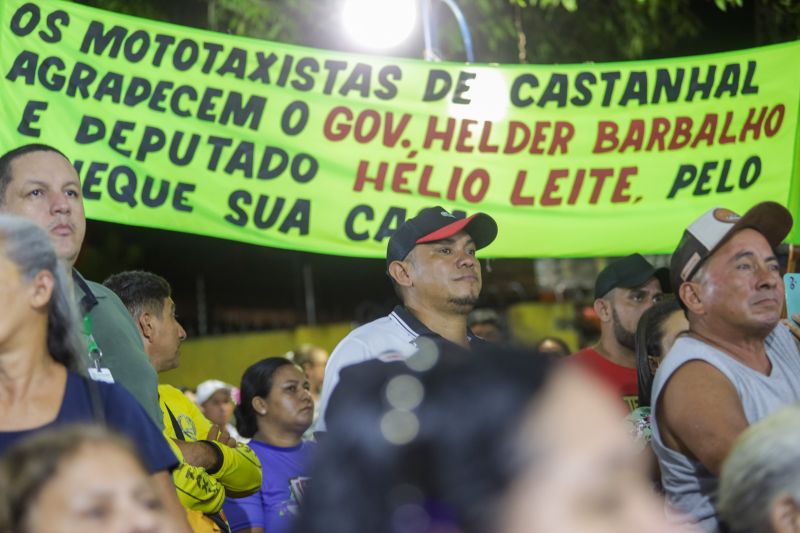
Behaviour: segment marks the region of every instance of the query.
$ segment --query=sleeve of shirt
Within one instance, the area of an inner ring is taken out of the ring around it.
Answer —
[[[320,397],[319,415],[315,427],[315,432],[321,432],[326,431],[325,416],[325,412],[332,393],[339,381],[339,375],[342,369],[346,367],[363,361],[369,358],[370,354],[366,344],[361,340],[352,336],[347,336],[339,343],[333,351],[326,366],[322,389]]]
[[[130,439],[136,448],[150,473],[175,469],[179,464],[177,456],[173,452],[165,437],[152,421],[140,405],[125,388],[117,384],[99,383],[108,426]]]
[[[222,485],[202,468],[183,463],[172,472],[173,481],[176,488],[179,499],[184,507],[202,512],[206,514],[213,514],[218,512],[222,506],[226,493]]]
[[[233,533],[248,528],[265,528],[264,504],[261,491],[256,492],[256,493],[246,497],[236,499],[226,498],[223,504],[223,510]]]

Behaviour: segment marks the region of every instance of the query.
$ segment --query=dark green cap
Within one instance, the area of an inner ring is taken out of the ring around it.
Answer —
[[[634,288],[642,285],[652,278],[656,278],[659,282],[664,293],[671,292],[669,278],[669,270],[665,268],[654,268],[641,254],[635,253],[616,260],[608,264],[604,270],[600,272],[596,280],[594,294],[596,299],[604,296],[614,288]]]

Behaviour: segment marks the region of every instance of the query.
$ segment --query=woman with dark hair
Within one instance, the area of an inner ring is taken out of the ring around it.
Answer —
[[[547,533],[566,531],[577,533],[672,533],[676,530],[665,523],[660,502],[648,488],[646,475],[619,418],[619,405],[604,387],[578,369],[558,367],[546,359],[497,347],[487,354],[464,352],[442,353],[425,346],[421,352],[404,361],[369,361],[343,370],[327,416],[328,433],[319,446],[312,468],[312,482],[294,532],[299,533]]]
[[[675,297],[668,297],[652,306],[640,317],[635,336],[635,346],[638,382],[639,407],[630,414],[628,418],[632,425],[635,438],[645,445],[650,442],[652,433],[651,426],[651,392],[653,380],[657,368],[672,346],[677,336],[688,330],[688,323],[683,310]]]
[[[280,357],[272,357],[260,361],[250,366],[243,375],[240,390],[240,401],[236,408],[237,430],[242,437],[251,438],[249,445],[261,462],[263,472],[261,489],[258,493],[240,499],[226,499],[223,508],[233,532],[268,533],[281,533],[289,531],[308,480],[307,475],[308,465],[316,444],[301,439],[304,433],[312,423],[314,406],[308,380],[301,369],[290,360]]]
[[[156,488],[130,442],[99,427],[78,425],[70,427],[42,431],[12,446],[0,461],[0,531],[7,533],[62,533],[78,531],[85,533],[163,533],[173,531]]]
[[[0,215],[0,326],[0,456],[14,443],[45,428],[83,422],[97,422],[105,424],[131,438],[173,510],[179,508],[169,471],[179,463],[164,438],[142,408],[122,386],[111,383],[99,383],[85,378],[78,354],[86,350],[80,338],[73,301],[68,292],[67,278],[46,233],[30,221],[16,217]]]

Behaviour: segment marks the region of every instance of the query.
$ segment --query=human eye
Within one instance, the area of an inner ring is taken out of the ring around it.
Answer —
[[[645,297],[644,293],[643,293],[639,291],[631,293],[631,299],[635,302],[639,303],[644,301]]]
[[[95,521],[101,521],[106,519],[110,516],[111,512],[110,506],[104,503],[98,503],[98,504],[90,506],[81,513],[84,518]]]
[[[41,188],[34,188],[27,193],[27,196],[34,197],[40,197],[44,195],[44,190]]]
[[[472,248],[471,248],[467,250],[467,252],[468,254],[474,257],[476,254],[476,249]]]
[[[748,271],[752,268],[749,262],[741,262],[736,265],[736,269],[740,271]]]
[[[451,248],[449,247],[443,246],[445,247],[440,247],[438,251],[443,254],[448,255],[451,253]]]
[[[74,198],[78,198],[80,197],[80,193],[78,190],[74,189],[69,189],[65,191],[65,194],[69,197]]]

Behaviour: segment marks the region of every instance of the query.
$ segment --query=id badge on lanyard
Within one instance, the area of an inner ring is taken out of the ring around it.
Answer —
[[[85,314],[83,320],[83,329],[88,341],[88,349],[89,363],[88,372],[91,379],[98,381],[109,383],[114,383],[113,376],[108,368],[103,367],[102,362],[103,353],[97,344],[93,335],[92,320],[90,314]]]

